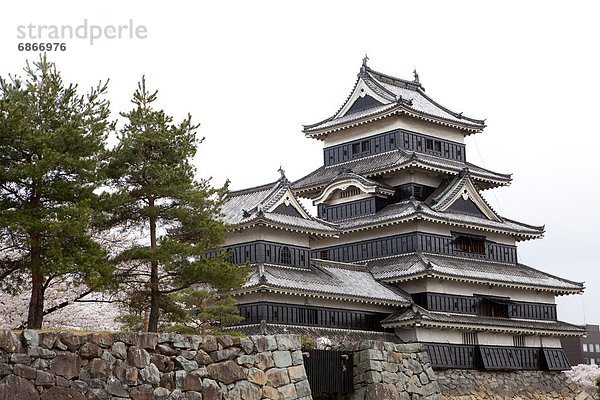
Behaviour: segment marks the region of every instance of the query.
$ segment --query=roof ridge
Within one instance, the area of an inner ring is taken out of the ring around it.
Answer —
[[[258,186],[242,189],[236,190],[232,190],[227,192],[227,197],[234,197],[251,193],[253,193],[266,190],[273,187],[275,184],[279,182],[280,181],[275,181],[270,183],[264,184]]]

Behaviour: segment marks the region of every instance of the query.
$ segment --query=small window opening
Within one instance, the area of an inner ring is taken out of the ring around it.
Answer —
[[[280,261],[283,265],[284,264],[288,265],[292,263],[291,251],[290,250],[286,245],[284,248],[283,246],[280,252]]]

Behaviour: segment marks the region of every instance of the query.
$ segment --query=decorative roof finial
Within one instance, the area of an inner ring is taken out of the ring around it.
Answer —
[[[362,61],[362,65],[365,67],[367,66],[367,62],[369,59],[368,55],[365,52],[365,56]]]
[[[280,166],[278,170],[278,171],[280,174],[281,175],[279,180],[282,182],[286,183],[289,182],[285,174],[285,171],[281,165]]]
[[[414,82],[416,83],[420,83],[419,78],[419,76],[417,72],[416,67],[413,71],[414,78]]]

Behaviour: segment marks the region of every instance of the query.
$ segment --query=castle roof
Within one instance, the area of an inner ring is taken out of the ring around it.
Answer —
[[[232,230],[238,230],[257,225],[265,225],[281,229],[297,231],[322,236],[334,236],[338,233],[333,225],[310,215],[298,201],[291,189],[291,184],[282,173],[282,178],[275,182],[242,190],[228,192],[225,202],[221,210],[224,222],[232,226]]]
[[[516,319],[487,317],[479,315],[455,314],[427,310],[417,305],[413,305],[397,311],[383,320],[381,324],[386,328],[411,326],[434,327],[446,329],[472,330],[507,333],[544,335],[581,336],[585,329],[580,326],[553,320],[520,320]]]
[[[335,299],[354,302],[388,305],[407,305],[411,303],[411,296],[399,289],[385,283],[377,282],[367,268],[351,264],[320,260],[311,260],[310,268],[300,268],[268,264],[253,265],[254,270],[244,287],[236,292],[245,293],[259,291],[264,291],[311,297]]]
[[[526,240],[538,238],[544,235],[544,226],[533,226],[501,217],[497,220],[489,219],[484,216],[475,215],[449,209],[442,211],[435,210],[425,202],[414,200],[408,200],[388,205],[375,214],[363,215],[344,220],[337,221],[337,226],[343,233],[378,228],[384,226],[399,224],[414,221],[426,221],[458,227],[465,227],[486,232],[492,232],[511,235],[517,240]]]
[[[390,283],[403,282],[417,279],[432,278],[516,288],[532,289],[560,294],[571,294],[583,292],[583,283],[570,281],[538,270],[522,264],[513,264],[453,256],[424,253],[410,253],[402,255],[368,261],[367,265],[375,279]]]
[[[367,178],[371,178],[394,172],[412,169],[420,169],[437,173],[457,175],[467,167],[471,177],[480,189],[485,189],[509,184],[511,180],[511,175],[498,173],[482,168],[470,163],[445,158],[425,153],[411,152],[401,149],[396,149],[391,151],[328,166],[323,166],[294,182],[292,187],[296,193],[303,196],[320,191],[333,181],[346,169]]]
[[[437,102],[427,95],[415,71],[415,79],[411,81],[398,78],[376,71],[367,66],[365,59],[359,73],[353,89],[340,109],[332,116],[315,124],[305,125],[303,131],[308,137],[321,138],[329,133],[393,115],[403,114],[416,118],[462,130],[467,134],[479,132],[485,128],[485,121],[467,117],[460,113],[454,112]]]

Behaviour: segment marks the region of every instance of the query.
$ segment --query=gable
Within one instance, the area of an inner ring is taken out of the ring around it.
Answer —
[[[384,104],[374,98],[368,95],[364,95],[363,97],[359,97],[352,105],[345,114],[346,115],[356,113],[362,111],[379,106]]]
[[[484,218],[488,218],[473,201],[469,198],[465,199],[460,195],[447,209],[447,210],[459,212],[473,215]]]
[[[302,214],[290,203],[290,204],[281,203],[275,208],[270,212],[275,213],[296,217],[301,218],[303,218]]]

